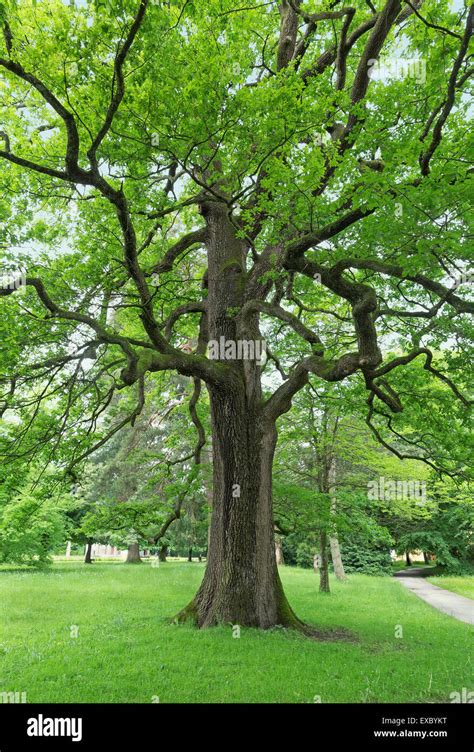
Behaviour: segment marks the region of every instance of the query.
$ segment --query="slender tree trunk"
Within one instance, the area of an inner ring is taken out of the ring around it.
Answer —
[[[134,564],[141,563],[141,559],[139,550],[139,546],[138,541],[129,545],[126,559],[125,563],[130,564]]]
[[[333,563],[334,573],[337,579],[342,581],[347,580],[340,551],[339,543],[335,526],[333,527],[334,532],[329,539],[332,563]],[[331,514],[334,518],[337,513],[337,499],[335,489],[337,470],[336,457],[333,453],[330,458],[328,471],[329,491],[331,499]]]
[[[429,564],[430,561],[429,556],[426,552],[423,552],[424,563],[427,564]]]
[[[71,555],[71,540],[67,541],[66,551],[65,555],[66,559],[70,559]]]
[[[410,556],[408,551],[406,551],[406,566],[411,566],[412,562],[411,561]]]
[[[282,546],[282,541],[281,536],[277,535],[275,535],[275,549],[276,561],[278,566],[284,565],[284,558]]]
[[[333,565],[335,575],[338,580],[343,581],[347,580],[340,551],[340,548],[338,538],[331,536],[330,539],[330,543],[331,557]]]
[[[188,562],[192,562],[192,557],[193,551],[192,547],[190,547],[188,553]]]
[[[91,564],[92,562],[92,548],[93,544],[92,540],[88,540],[86,544],[85,556],[84,561],[85,564]]]
[[[158,557],[160,562],[166,562],[167,560],[168,547],[166,545],[162,545],[160,548]]]
[[[327,533],[323,532],[320,535],[320,583],[319,588],[320,592],[330,592],[329,577],[329,567],[328,544],[328,538]]]

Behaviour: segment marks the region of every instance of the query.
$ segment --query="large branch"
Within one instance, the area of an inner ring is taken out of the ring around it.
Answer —
[[[15,155],[8,151],[4,150],[0,150],[0,157],[12,163],[17,165],[50,177],[59,179],[70,182],[78,182],[68,177],[66,172],[57,170],[31,161]]]
[[[369,216],[375,212],[375,208],[369,209],[358,208],[340,217],[319,230],[302,236],[290,242],[286,247],[286,252],[288,259],[306,253],[304,252],[335,236],[352,225]]]
[[[277,68],[279,71],[287,67],[293,58],[296,47],[298,27],[298,10],[301,0],[282,0],[279,10],[281,18],[280,33],[277,55]]]
[[[287,379],[272,395],[265,403],[263,409],[264,418],[273,421],[286,412],[291,408],[292,399],[308,382],[311,373],[328,382],[336,382],[344,380],[349,376],[366,367],[365,359],[358,353],[347,353],[337,359],[329,360],[319,356],[311,356],[298,363],[293,369]]]
[[[352,259],[345,259],[340,261],[329,270],[329,275],[333,274],[338,276],[346,269],[352,268],[359,269],[365,269],[374,271],[403,280],[407,280],[423,287],[444,300],[450,305],[459,313],[474,313],[474,304],[464,300],[458,296],[451,290],[440,283],[433,280],[420,273],[413,274],[409,274],[400,266],[390,264],[374,260]]]
[[[306,84],[314,77],[320,75],[331,65],[342,55],[346,58],[351,50],[359,39],[369,31],[375,27],[380,17],[380,13],[375,12],[360,24],[345,40],[343,46],[334,45],[323,52],[312,66],[304,71],[302,75],[303,80]],[[395,24],[399,24],[406,20],[415,11],[409,8],[400,13],[395,20]],[[344,23],[347,24],[347,15]],[[421,7],[421,1],[417,7]],[[346,13],[351,9],[345,9]]]
[[[371,34],[361,56],[352,87],[351,94],[351,100],[354,105],[359,102],[365,97],[370,81],[370,70],[369,61],[378,57],[387,37],[399,14],[401,9],[401,4],[400,0],[388,0],[385,6],[378,16]],[[351,116],[350,123],[355,121],[355,116]]]
[[[33,74],[26,71],[21,64],[0,57],[0,66],[17,76],[17,77],[33,86],[40,94],[47,103],[62,119],[66,129],[67,137],[67,143],[65,159],[66,175],[60,174],[54,175],[76,182],[83,182],[87,173],[80,168],[78,164],[79,152],[79,135],[73,114],[67,109],[47,86]],[[3,157],[7,158],[8,151],[1,153]],[[40,171],[37,166],[31,168]]]
[[[303,256],[292,256],[285,261],[285,268],[289,271],[296,271],[313,279],[317,276],[322,284],[338,296],[350,302],[359,350],[360,365],[368,368],[377,366],[381,359],[381,354],[378,346],[376,330],[373,315],[377,308],[377,299],[375,291],[368,285],[350,281],[333,269],[329,269],[317,263],[310,261]]]
[[[94,166],[97,161],[96,156],[98,148],[109,131],[116,113],[121,103],[125,93],[123,66],[144,19],[149,0],[140,0],[140,4],[136,15],[123,44],[119,49],[115,58],[114,67],[114,74],[112,86],[112,97],[105,118],[104,122],[96,136],[87,154],[89,159]]]
[[[286,323],[300,336],[312,346],[315,354],[323,355],[324,349],[322,342],[319,336],[303,324],[300,319],[280,306],[262,301],[254,300],[246,303],[241,310],[240,315],[244,320],[253,313],[259,312],[278,319]]]
[[[207,304],[203,301],[197,301],[184,304],[178,307],[169,315],[164,324],[164,335],[168,341],[171,337],[174,325],[181,317],[189,313],[203,313],[207,311]]]
[[[180,255],[195,245],[199,245],[205,242],[207,235],[207,227],[205,227],[189,233],[181,238],[171,247],[167,250],[164,256],[149,272],[150,275],[171,271],[175,261]]]
[[[446,99],[440,115],[434,126],[431,142],[428,147],[420,156],[420,163],[421,171],[424,176],[428,175],[430,171],[430,163],[433,156],[442,139],[442,130],[455,103],[455,98],[458,74],[467,53],[469,46],[469,42],[473,32],[474,20],[474,3],[470,8],[466,22],[465,30],[457,57],[453,66],[449,79]]]
[[[52,316],[62,319],[85,324],[94,330],[98,336],[101,342],[117,345],[121,347],[128,359],[130,365],[135,364],[138,359],[136,354],[126,337],[123,337],[109,331],[98,321],[90,316],[77,311],[70,311],[63,308],[54,302],[48,293],[43,282],[40,278],[26,277],[25,284],[34,288],[40,301]],[[16,290],[10,288],[0,287],[0,297],[13,294]]]
[[[399,356],[370,374],[372,379],[377,379],[389,373],[400,366],[407,365],[420,356],[424,354],[425,358],[424,369],[433,374],[434,376],[448,385],[458,399],[466,406],[473,404],[473,401],[466,398],[459,390],[452,380],[433,366],[433,353],[427,348],[418,348],[405,356]]]

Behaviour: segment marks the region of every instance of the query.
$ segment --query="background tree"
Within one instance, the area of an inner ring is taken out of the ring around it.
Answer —
[[[186,395],[181,382],[177,381],[170,387],[168,404],[159,410],[153,408],[153,398],[148,401],[133,427],[126,425],[91,457],[82,486],[82,497],[88,509],[80,528],[86,536],[118,546],[128,546],[127,563],[140,563],[140,549],[161,546],[169,545],[170,527],[184,515],[195,519],[204,503],[203,479],[195,464],[194,432],[185,411]],[[105,416],[110,428],[126,411],[119,400],[112,415]],[[150,384],[147,392],[154,391]]]

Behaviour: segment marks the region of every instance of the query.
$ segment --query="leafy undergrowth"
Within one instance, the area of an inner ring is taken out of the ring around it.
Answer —
[[[0,570],[0,691],[26,691],[28,702],[175,702],[288,702],[293,703],[334,702],[449,702],[449,694],[472,686],[472,668],[469,663],[472,628],[436,611],[404,589],[394,578],[352,575],[347,583],[331,582],[332,594],[319,594],[317,579],[312,571],[283,567],[281,574],[290,601],[299,617],[319,629],[350,629],[359,641],[314,641],[280,628],[265,632],[242,628],[239,637],[231,625],[200,631],[188,625],[175,626],[168,620],[190,600],[202,578],[203,566],[196,563],[163,563],[160,567],[99,564],[89,566],[73,563],[55,565],[48,571]]]

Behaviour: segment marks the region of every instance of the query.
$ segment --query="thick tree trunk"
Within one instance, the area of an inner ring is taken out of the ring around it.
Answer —
[[[209,547],[210,539],[210,533],[212,513],[212,499],[213,495],[212,488],[212,482],[210,477],[206,471],[204,478],[204,485],[206,496],[208,508],[208,525],[207,544]],[[203,452],[205,459],[206,464],[212,465],[212,449],[206,448]]]
[[[93,544],[92,540],[88,540],[86,546],[84,562],[86,564],[91,564],[92,562],[92,548]]]
[[[132,564],[141,563],[141,559],[139,550],[139,546],[138,542],[129,545],[126,559],[125,563]]]
[[[253,360],[226,359],[228,383],[217,382],[208,384],[211,408],[213,460],[213,497],[207,566],[202,584],[194,600],[176,618],[183,620],[192,617],[201,628],[224,623],[264,628],[280,625],[303,627],[290,608],[283,591],[276,564],[272,507],[272,464],[277,435],[274,423],[263,419],[260,364]],[[236,313],[245,303],[245,247],[243,241],[237,238],[235,225],[229,220],[227,205],[214,199],[201,206],[208,228],[208,332],[210,340],[232,342],[261,340],[256,313],[243,321]]]
[[[284,565],[284,558],[282,546],[282,541],[281,536],[277,535],[275,535],[275,549],[276,561],[278,566]]]
[[[158,557],[160,562],[166,562],[167,560],[168,547],[166,545],[162,545],[160,548]]]
[[[406,566],[411,566],[412,562],[411,561],[409,552],[407,550],[406,555]]]
[[[191,547],[188,552],[188,562],[192,562],[193,554],[193,548]]]
[[[272,461],[276,434],[262,432],[240,406],[229,404],[240,397],[233,395],[225,398],[219,406],[214,400],[213,409],[214,426],[220,440],[215,442],[213,509],[207,567],[203,582],[195,599],[181,616],[193,616],[201,628],[221,623],[267,628],[277,625],[300,625],[287,602],[278,575],[275,553],[272,511],[271,479]],[[221,410],[227,414],[224,421]]]
[[[328,544],[328,535],[323,531],[320,535],[320,566],[319,570],[320,576],[320,583],[319,588],[320,592],[330,592],[329,577],[329,567]]]

